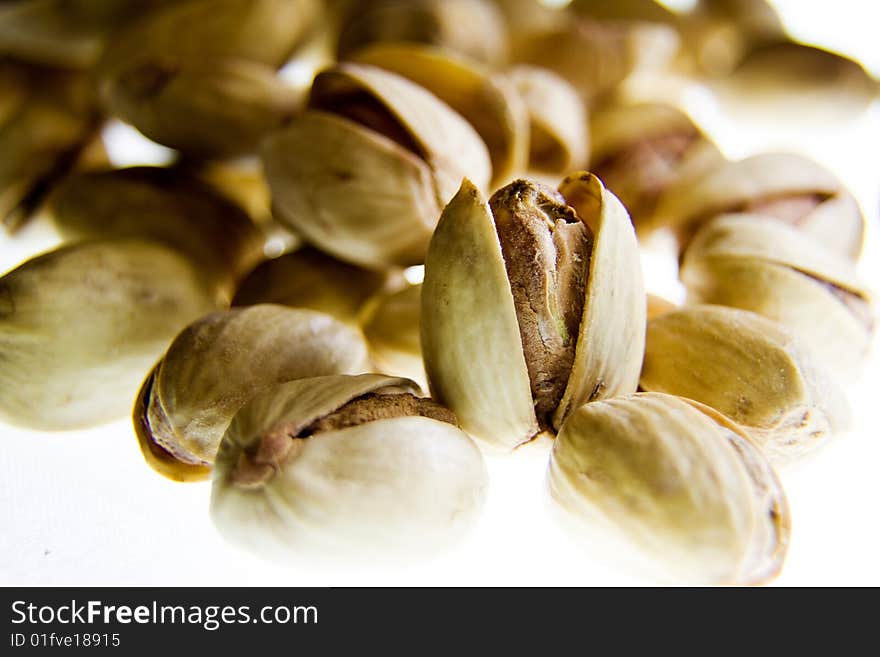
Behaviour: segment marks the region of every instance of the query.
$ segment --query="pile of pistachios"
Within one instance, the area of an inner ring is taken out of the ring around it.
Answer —
[[[132,446],[156,472],[178,482],[212,480],[211,515],[222,536],[260,555],[410,559],[459,543],[478,522],[489,484],[483,453],[509,453],[541,436],[553,439],[546,479],[550,502],[593,541],[617,542],[665,572],[690,583],[762,583],[781,571],[790,536],[789,509],[775,468],[801,460],[849,427],[845,384],[859,374],[871,342],[875,318],[869,291],[856,272],[866,222],[854,197],[826,168],[797,154],[769,153],[731,162],[668,92],[670,85],[702,85],[736,95],[763,74],[783,88],[798,61],[811,61],[811,90],[871,100],[878,86],[854,61],[791,41],[771,8],[759,0],[702,0],[684,15],[652,1],[543,3],[536,0],[14,0],[0,3],[0,218],[11,240],[32,221],[52,224],[64,243],[0,276],[0,419],[31,429],[62,432],[133,416]],[[688,301],[682,306],[646,294],[640,260],[641,240],[662,232],[674,238]],[[168,166],[113,167],[101,131],[111,121],[123,121],[176,154]]]

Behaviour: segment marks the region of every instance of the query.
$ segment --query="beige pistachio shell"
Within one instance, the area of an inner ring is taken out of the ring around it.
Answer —
[[[309,246],[261,263],[242,281],[233,300],[234,307],[264,303],[271,303],[315,310],[330,315],[343,322],[350,324],[358,324],[361,311],[368,300],[381,290],[387,279],[387,275],[345,263]]]
[[[781,325],[756,314],[738,309],[706,305],[689,307],[657,317],[648,322],[645,357],[640,386],[644,390],[680,395],[703,403],[726,415],[746,429],[763,448],[773,463],[782,464],[795,460],[822,445],[834,434],[849,428],[849,410],[845,397],[825,372],[816,365],[791,334]]]
[[[823,367],[843,382],[855,377],[862,370],[870,345],[873,326],[873,314],[870,295],[850,262],[824,250],[820,245],[789,226],[766,217],[745,215],[727,215],[714,219],[700,230],[686,253],[681,269],[681,278],[687,288],[689,302],[718,304],[752,311],[779,322],[791,330]]]
[[[370,65],[346,63],[324,71],[317,76],[313,84],[309,101],[309,108],[328,111],[348,117],[398,141],[423,159],[432,170],[440,203],[446,203],[457,190],[462,178],[467,177],[475,181],[483,188],[487,187],[492,173],[490,161],[486,146],[473,127],[445,103],[425,88],[397,74]]]
[[[547,29],[523,35],[515,41],[512,56],[513,62],[533,64],[552,70],[568,81],[586,99],[594,99],[609,93],[634,72],[661,70],[670,63],[678,47],[678,36],[673,28],[663,24],[601,22],[573,17]]]
[[[139,383],[176,333],[191,320],[218,307],[215,297],[195,267],[174,251],[158,244],[136,240],[105,240],[65,247],[31,259],[0,278],[0,415],[9,422],[39,430],[61,430],[87,427],[127,415]]]
[[[472,62],[445,51],[413,44],[397,44],[385,43],[372,46],[351,55],[352,60],[377,66],[401,75],[426,88],[450,106],[473,126],[488,148],[492,163],[492,183],[494,188],[506,183],[513,177],[525,171],[529,156],[529,111],[510,80]]]
[[[734,162],[721,163],[696,179],[683,181],[667,189],[659,201],[652,223],[656,226],[671,226],[683,234],[691,234],[703,222],[719,214],[730,212],[751,211],[778,217],[798,226],[800,230],[822,243],[827,250],[855,260],[861,251],[864,232],[864,219],[856,204],[851,201],[851,195],[833,174],[808,158],[787,153],[765,153]],[[814,203],[802,207],[777,202],[789,199],[809,201],[812,196]],[[830,201],[831,206],[823,208]]]
[[[263,145],[262,156],[267,180],[271,189],[276,218],[315,245],[342,260],[375,269],[421,264],[441,208],[430,169],[424,161],[392,140],[349,120],[321,112],[309,111],[294,119],[288,127],[268,137]]]
[[[466,181],[457,196],[444,211],[428,252],[422,296],[421,341],[427,375],[434,395],[454,411],[466,432],[499,446],[513,447],[537,435],[538,427],[522,339],[504,257],[490,208],[474,186]],[[575,342],[573,363],[558,406],[552,414],[552,425],[558,427],[572,408],[586,402],[636,390],[644,342],[646,304],[635,236],[625,210],[594,176],[582,172],[564,179],[559,190],[569,207],[593,233],[593,243],[584,294],[584,308]]]
[[[80,173],[69,177],[52,195],[50,201],[50,215],[54,224],[66,240],[88,239],[102,236],[147,238],[164,243],[185,253],[212,276],[229,298],[237,281],[262,255],[262,235],[243,210],[210,187],[183,171],[153,167],[132,167],[121,169]]]
[[[459,192],[443,211],[428,250],[422,294],[421,341],[425,367],[433,397],[454,411],[464,431],[483,440],[509,449],[529,440],[539,432],[513,299],[498,238],[487,201],[472,182],[465,180]]]
[[[639,393],[580,406],[566,421],[555,440],[548,475],[552,498],[587,530],[595,547],[609,540],[624,551],[634,550],[651,560],[659,571],[689,583],[756,584],[771,578],[780,570],[789,538],[790,517],[781,484],[761,453],[740,429],[718,414],[680,398],[658,393]]]
[[[530,141],[529,168],[537,171],[560,174],[579,169],[586,164],[589,145],[586,110],[580,97],[570,84],[551,71],[537,67],[521,65],[508,70],[508,75],[528,108],[530,123],[529,131]]]
[[[420,343],[420,325],[422,284],[410,285],[394,291],[378,294],[364,307],[362,315],[363,330],[368,342],[373,361],[381,371],[399,376],[405,376],[422,384],[426,380]]]
[[[648,293],[647,296],[647,320],[675,310],[679,307],[672,302],[662,297]]]
[[[249,157],[223,160],[190,160],[178,164],[178,168],[203,181],[244,210],[255,224],[264,228],[266,233],[271,233],[281,228],[274,224],[272,216],[270,191],[263,174],[262,165],[258,157]],[[285,242],[286,247],[292,240],[292,233]]]
[[[198,0],[184,0],[168,3],[116,33],[101,57],[97,71],[102,83],[111,83],[119,73],[135,64],[157,58],[172,62],[187,62],[195,59],[234,58],[260,62],[280,67],[320,17],[321,4],[313,0],[215,0],[209,3]]]
[[[313,376],[361,372],[368,369],[367,350],[361,333],[322,313],[268,304],[263,304],[207,315],[189,326],[176,337],[154,372],[141,389],[143,414],[133,417],[141,441],[152,441],[179,461],[181,473],[191,473],[191,465],[200,469],[212,463],[221,438],[230,420],[240,406],[258,391],[281,382]]]
[[[399,42],[426,44],[459,54],[485,64],[496,65],[505,58],[507,46],[504,19],[492,0],[419,0],[407,2],[396,0],[370,0],[365,2],[357,2],[343,23],[339,37],[338,54],[343,59],[365,46],[375,43]]]
[[[109,110],[154,141],[195,157],[227,157],[256,152],[262,138],[270,132],[281,128],[304,103],[303,95],[276,76],[274,67],[259,62],[232,58],[176,61],[158,58],[139,62],[119,73],[107,90]]]
[[[653,0],[573,0],[568,5],[569,11],[599,20],[622,21],[637,21],[676,24],[676,14],[666,6]]]
[[[480,452],[467,435],[450,423],[424,417],[392,417],[296,437],[300,428],[363,395],[382,396],[389,393],[418,394],[418,387],[411,381],[378,375],[352,377],[323,377],[291,382],[268,389],[248,402],[234,417],[222,441],[215,466],[211,499],[211,516],[220,533],[229,540],[263,556],[286,560],[298,557],[325,559],[397,559],[436,552],[460,540],[473,527],[482,507],[487,485],[486,471]],[[242,462],[258,460],[262,450],[277,454],[265,476],[253,484],[240,476]]]

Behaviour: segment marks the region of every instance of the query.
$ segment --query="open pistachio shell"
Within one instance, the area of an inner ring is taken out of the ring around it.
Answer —
[[[453,196],[463,177],[470,177],[483,187],[487,186],[491,175],[491,164],[485,144],[469,123],[429,90],[401,76],[370,65],[349,63],[338,65],[319,74],[313,84],[309,101],[309,108],[332,112],[348,117],[393,138],[397,138],[426,162],[434,174],[439,199],[444,202]]]
[[[260,555],[285,560],[298,557],[326,559],[396,559],[436,552],[456,542],[473,526],[483,505],[487,483],[485,467],[477,446],[442,413],[449,413],[432,402],[418,399],[419,387],[409,380],[371,374],[354,377],[316,377],[275,386],[254,397],[235,415],[222,441],[215,465],[211,498],[211,516],[222,536]],[[342,424],[331,419],[359,402],[372,409],[352,413]],[[415,409],[394,410],[405,399]]]
[[[420,342],[421,284],[406,286],[400,289],[378,294],[363,308],[362,321],[363,330],[370,348],[372,359],[380,371],[409,378],[421,383],[426,381]]]
[[[560,174],[583,167],[586,163],[589,144],[586,112],[583,102],[575,90],[565,80],[548,70],[532,66],[521,65],[508,70],[508,75],[527,106],[530,119],[529,135],[530,141],[529,168],[535,171]]]
[[[178,62],[158,58],[138,62],[118,75],[107,91],[110,110],[123,120],[131,124],[151,140],[195,157],[227,157],[256,152],[262,138],[270,132],[281,128],[304,102],[302,94],[278,78],[273,67],[262,63],[243,59],[207,59]]]
[[[283,130],[268,137],[264,144],[262,156],[277,218],[312,243],[340,259],[374,269],[384,269],[393,265],[407,266],[421,263],[441,206],[438,200],[431,170],[425,162],[390,139],[346,119],[320,112],[306,112]]]
[[[837,177],[810,159],[798,155],[782,153],[765,153],[734,162],[723,162],[695,179],[685,180],[667,189],[659,201],[652,222],[656,226],[672,226],[680,235],[681,241],[686,244],[700,224],[717,215],[730,212],[751,212],[770,215],[794,225],[833,252],[852,259],[858,258],[864,238],[864,219],[852,196]]]
[[[591,156],[591,168],[604,184],[618,196],[627,208],[638,231],[650,224],[659,197],[669,187],[682,181],[693,179],[724,160],[719,150],[685,113],[673,106],[659,103],[611,104],[591,114],[590,128],[592,145]]]
[[[426,44],[468,57],[482,63],[496,65],[506,57],[506,30],[503,17],[492,0],[370,0],[365,2],[357,2],[341,26],[338,49],[339,59],[345,59],[354,52],[373,43],[399,42]]]
[[[774,577],[781,568],[790,535],[790,516],[781,484],[761,452],[743,431],[723,416],[689,400],[658,393],[640,393],[584,405],[573,412],[562,427],[554,444],[547,478],[553,499],[587,530],[594,545],[610,539],[624,551],[634,550],[651,560],[663,573],[690,583],[756,584]]]
[[[725,305],[752,311],[779,322],[791,330],[829,372],[844,381],[856,376],[863,366],[870,344],[873,327],[871,298],[850,261],[825,250],[822,246],[790,226],[767,217],[743,214],[721,216],[711,221],[698,232],[686,253],[681,267],[681,278],[687,288],[689,302]]]
[[[88,172],[70,176],[53,194],[50,200],[50,216],[65,240],[78,240],[105,236],[120,237],[141,237],[162,242],[183,252],[212,275],[228,298],[239,277],[253,265],[261,254],[262,235],[243,210],[200,181],[181,171],[156,167],[133,167],[122,169]]]
[[[197,270],[179,254],[159,244],[137,240],[106,240],[71,245],[31,259],[0,278],[0,414],[9,422],[40,430],[60,430],[86,427],[125,416],[142,378],[179,330],[195,318],[218,307],[217,300]]]
[[[492,196],[503,212],[509,244],[519,239],[517,221],[550,220],[542,211],[551,207],[561,236],[573,226],[585,226],[590,254],[581,254],[568,237],[537,237],[537,244],[528,244],[529,236],[523,230],[524,248],[507,253],[519,253],[524,261],[505,260],[498,219],[474,185],[465,180],[460,191],[444,211],[429,249],[422,295],[421,344],[432,393],[455,412],[466,431],[491,443],[511,448],[532,438],[542,428],[558,427],[572,408],[589,401],[636,390],[644,342],[646,302],[634,233],[625,210],[594,176],[581,172],[564,179],[557,193],[531,181],[516,181]],[[527,301],[519,288],[538,289],[540,310],[535,317],[517,316]],[[535,337],[555,343],[558,355],[544,354]],[[508,269],[520,279],[512,283]]]
[[[750,312],[719,306],[697,305],[661,315],[648,322],[645,357],[640,386],[644,390],[675,394],[704,403],[729,417],[744,427],[765,450],[772,462],[784,465],[822,445],[835,433],[848,429],[849,409],[843,393],[782,325]]]
[[[487,146],[492,162],[492,183],[495,188],[526,170],[529,154],[529,111],[511,81],[475,63],[445,51],[413,44],[387,44],[374,45],[351,55],[352,60],[374,65],[399,74],[428,89],[462,116],[473,126]]]
[[[156,451],[150,442],[178,461],[175,479],[189,480],[207,472],[227,425],[240,406],[258,391],[275,384],[304,377],[361,372],[368,368],[366,344],[359,332],[322,313],[267,304],[209,314],[190,325],[175,338],[165,355],[142,387],[134,425],[144,452]],[[169,476],[168,468],[159,471]]]

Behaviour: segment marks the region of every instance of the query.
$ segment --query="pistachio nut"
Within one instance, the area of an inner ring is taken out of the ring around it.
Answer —
[[[427,381],[424,368],[420,343],[421,284],[413,284],[397,289],[377,294],[365,306],[362,313],[362,327],[369,346],[373,361],[382,372],[405,377],[416,381],[421,385]]]
[[[491,0],[370,0],[356,3],[344,20],[339,34],[338,53],[342,60],[363,47],[374,43],[391,42],[402,42],[426,44],[459,54],[484,64],[497,65],[506,57],[506,31],[503,16]]]
[[[484,502],[487,478],[482,456],[473,441],[455,425],[454,415],[433,401],[419,398],[419,387],[406,379],[373,374],[358,376],[331,376],[293,381],[267,389],[245,404],[232,420],[222,440],[215,465],[211,498],[211,516],[220,533],[230,541],[262,555],[287,560],[297,556],[337,559],[399,559],[438,551],[461,539],[475,523]]]
[[[482,187],[487,185],[492,171],[486,147],[470,125],[438,98],[403,77],[363,64],[342,64],[320,73],[314,81],[307,111],[293,120],[288,127],[265,139],[262,156],[277,218],[303,236],[305,240],[340,259],[375,269],[420,264],[443,203],[452,196],[462,177],[473,177]]]
[[[428,251],[422,295],[421,342],[425,365],[433,396],[454,411],[466,432],[492,443],[511,448],[534,437],[541,429],[558,428],[571,410],[589,401],[636,391],[644,344],[646,303],[636,239],[625,209],[594,175],[582,172],[566,177],[557,190],[532,181],[518,180],[497,191],[488,202],[469,180],[444,210]]]
[[[547,479],[552,497],[589,535],[593,547],[612,542],[614,550],[648,559],[658,570],[690,583],[757,584],[773,578],[781,569],[790,536],[790,515],[781,484],[760,450],[741,429],[724,416],[690,400],[659,393],[640,393],[587,404],[573,411],[560,430],[553,447]]]
[[[572,13],[603,21],[622,21],[663,23],[671,25],[677,25],[678,21],[676,13],[661,2],[653,0],[572,0],[567,6]]]
[[[139,383],[179,329],[197,317],[218,307],[217,301],[195,267],[177,253],[161,245],[139,240],[103,240],[67,246],[31,259],[0,278],[0,414],[7,421],[38,430],[60,430],[86,427],[122,417],[128,412]]]
[[[723,156],[717,147],[684,112],[674,106],[658,103],[611,104],[591,114],[590,130],[592,143],[591,168],[621,200],[628,209],[638,231],[651,225],[651,218],[659,198],[666,189],[680,182],[691,180],[724,160]]]
[[[679,307],[672,302],[662,297],[649,293],[647,295],[647,320],[675,310]]]
[[[273,66],[281,66],[320,18],[321,4],[315,0],[215,0],[208,2],[201,0],[181,0],[167,3],[115,33],[102,55],[96,71],[101,87],[112,86],[117,76],[134,65],[159,58],[165,61],[183,63],[194,60],[241,59],[264,63]]]
[[[369,270],[340,261],[311,247],[303,247],[297,250],[263,262],[243,279],[233,300],[233,306],[240,306],[267,303],[310,309],[328,314],[345,323],[357,325],[362,308],[367,301],[382,288],[388,278],[387,274]]]
[[[815,162],[800,155],[781,153],[766,153],[731,162],[722,162],[694,179],[682,180],[668,188],[659,200],[652,221],[653,226],[670,226],[676,231],[683,249],[701,224],[719,214],[744,212],[768,215],[796,226],[832,252],[855,260],[861,251],[866,223],[855,199],[836,176]]]
[[[512,60],[516,63],[531,64],[552,70],[565,79],[587,100],[595,100],[609,94],[634,72],[659,71],[669,66],[675,55],[679,44],[678,36],[672,27],[660,24],[595,21],[569,14],[569,19],[547,29],[524,34],[513,43]]]
[[[217,160],[200,160],[184,159],[175,164],[175,169],[203,181],[244,210],[255,224],[264,228],[265,233],[274,233],[278,228],[272,217],[270,192],[263,175],[261,164],[258,157],[245,157],[241,158]]]
[[[228,157],[257,152],[261,139],[267,134],[284,126],[305,101],[300,93],[277,76],[273,67],[259,62],[233,58],[177,61],[159,57],[149,60],[139,60],[130,67],[121,71],[105,89],[109,108],[114,114],[135,127],[149,139],[196,158]]]
[[[763,216],[742,214],[720,216],[706,224],[697,234],[685,254],[681,269],[681,280],[687,287],[688,302],[725,305],[756,312],[788,327],[830,373],[845,381],[857,376],[863,367],[870,345],[874,322],[870,295],[851,262],[825,250],[821,245],[787,224]]]
[[[220,290],[229,298],[237,281],[261,257],[262,235],[243,210],[207,185],[182,171],[157,167],[132,167],[123,169],[86,172],[70,176],[50,197],[50,217],[63,237],[68,240],[88,239],[103,236],[146,238],[164,243],[183,252],[215,279]]]
[[[232,417],[242,404],[257,392],[275,384],[306,377],[359,372],[369,369],[366,346],[360,333],[323,313],[268,304],[259,305],[213,313],[193,322],[176,337],[161,360],[143,383],[134,412],[133,422],[144,457],[153,468],[169,478],[184,481],[208,478],[220,440]]]
[[[7,85],[14,90],[7,101],[0,101],[0,105],[7,103],[5,115],[0,123],[0,193],[0,220],[11,233],[20,228],[42,203],[48,189],[81,161],[85,162],[95,140],[99,122],[88,87],[87,76],[74,72],[65,72],[8,62],[3,67],[8,74]]]
[[[529,170],[561,175],[569,171],[576,170],[586,165],[589,145],[586,111],[582,100],[569,83],[551,71],[534,66],[520,65],[509,70],[508,75],[528,108],[529,118]]]
[[[442,100],[470,123],[480,136],[488,149],[492,165],[492,188],[498,187],[526,170],[529,154],[529,109],[507,76],[497,74],[490,69],[449,52],[417,44],[383,43],[368,47],[349,56],[351,60],[376,66],[403,76],[428,90]]]
[[[774,464],[786,464],[823,445],[833,434],[848,429],[849,409],[845,396],[824,370],[814,363],[810,355],[782,325],[751,312],[719,306],[696,305],[660,315],[648,321],[644,363],[639,386],[644,390],[679,395],[706,404],[740,424],[762,447]]]

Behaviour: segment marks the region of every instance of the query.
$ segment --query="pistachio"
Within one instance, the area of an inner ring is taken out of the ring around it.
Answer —
[[[209,314],[191,324],[176,337],[161,360],[143,384],[133,418],[140,445],[147,461],[163,475],[183,481],[206,478],[224,431],[238,408],[254,394],[272,385],[305,377],[361,372],[368,368],[366,344],[359,332],[322,313],[267,304]]]
[[[695,179],[682,180],[668,188],[659,200],[652,222],[654,226],[669,226],[676,230],[683,249],[702,223],[720,214],[741,212],[766,214],[796,226],[832,252],[856,260],[861,250],[864,237],[865,221],[853,196],[833,174],[811,160],[798,155],[781,153],[765,153],[734,162],[722,162]]]
[[[648,321],[645,356],[640,385],[643,390],[679,395],[708,405],[744,427],[763,448],[773,463],[786,464],[823,445],[835,433],[847,429],[850,409],[843,393],[783,326],[754,313],[720,306],[698,305],[663,314]]]
[[[657,570],[690,583],[756,584],[773,578],[781,568],[789,540],[790,517],[782,486],[761,452],[740,428],[723,416],[689,400],[658,393],[641,393],[587,404],[575,410],[564,423],[553,446],[548,476],[551,497],[587,531],[594,546],[603,538],[616,550],[648,558]]]
[[[508,74],[527,106],[530,119],[529,168],[534,171],[560,174],[580,168],[586,164],[588,148],[587,120],[584,105],[577,93],[566,81],[550,71],[538,67],[521,65],[511,69]]]
[[[451,196],[462,177],[473,175],[480,185],[488,184],[491,169],[486,147],[468,123],[432,94],[400,76],[361,64],[343,64],[323,72],[314,81],[308,111],[293,120],[287,128],[270,136],[263,145],[263,160],[278,219],[293,228],[308,241],[342,260],[377,269],[421,263],[441,206]]]
[[[510,79],[476,63],[448,52],[414,44],[377,44],[351,55],[351,60],[376,66],[403,76],[430,91],[468,121],[478,133],[488,148],[492,163],[492,186],[496,187],[508,182],[515,175],[520,175],[527,167],[529,152],[529,111]]]
[[[215,466],[211,499],[211,515],[222,536],[256,553],[281,559],[304,555],[326,558],[385,559],[437,551],[461,539],[474,524],[484,501],[487,477],[481,454],[469,437],[455,426],[453,415],[432,401],[418,398],[419,387],[406,379],[371,374],[354,377],[338,376],[306,379],[275,386],[254,397],[235,415],[221,442]]]
[[[370,0],[357,3],[344,21],[340,31],[338,51],[340,59],[345,59],[354,52],[367,45],[384,42],[404,42],[431,45],[491,65],[498,64],[506,55],[506,30],[502,15],[490,0]],[[473,28],[479,24],[479,31]]]
[[[678,308],[678,306],[672,302],[662,297],[649,293],[647,296],[647,318],[648,320],[674,310]]]
[[[67,240],[89,239],[101,236],[128,237],[141,237],[162,242],[185,253],[215,279],[223,293],[230,297],[236,281],[253,265],[261,254],[262,238],[260,232],[240,208],[200,181],[181,171],[156,167],[133,167],[122,169],[89,172],[71,176],[53,194],[50,200],[50,214],[55,225]]]
[[[678,38],[674,28],[661,24],[606,22],[594,21],[569,15],[567,19],[545,29],[529,32],[520,36],[513,44],[512,60],[517,63],[531,64],[552,70],[570,83],[585,100],[594,100],[610,94],[622,82],[634,72],[663,70],[672,60],[678,47]]]
[[[152,140],[196,157],[227,157],[256,152],[262,137],[284,126],[304,101],[299,92],[276,76],[274,68],[263,63],[239,59],[189,59],[182,62],[158,57],[150,60],[139,60],[130,67],[121,71],[105,89],[110,110],[121,119],[130,123]]]
[[[591,157],[593,171],[621,200],[629,211],[637,230],[641,231],[650,224],[658,199],[666,189],[682,181],[691,180],[724,160],[717,147],[684,112],[670,105],[655,103],[611,104],[592,114],[590,128],[593,147]]]
[[[828,371],[844,381],[854,378],[862,370],[870,345],[874,322],[870,295],[849,260],[828,252],[819,244],[787,224],[762,216],[742,214],[717,217],[699,231],[685,254],[680,276],[687,289],[689,302],[725,305],[759,313],[784,325],[794,333]]]
[[[363,309],[362,316],[363,330],[370,348],[372,359],[383,372],[412,379],[421,385],[426,380],[420,343],[421,283],[386,292],[381,292],[371,299]]]
[[[451,407],[468,433],[495,444],[511,448],[534,437],[541,429],[558,428],[571,409],[592,400],[635,391],[643,352],[646,304],[635,236],[624,207],[593,175],[582,172],[565,178],[557,190],[521,179],[499,190],[488,203],[468,180],[444,211],[428,251],[422,297],[421,341],[428,378],[435,398]]]
[[[144,375],[179,329],[200,315],[218,307],[215,299],[195,268],[179,254],[163,246],[139,240],[104,240],[68,246],[31,259],[0,278],[0,414],[8,421],[34,429],[59,430],[86,427],[124,416]]]
[[[387,278],[386,274],[369,270],[342,262],[313,248],[305,247],[261,263],[242,281],[233,300],[233,305],[240,306],[262,303],[278,304],[314,310],[328,314],[345,323],[358,324],[360,313],[365,303],[382,288]]]

